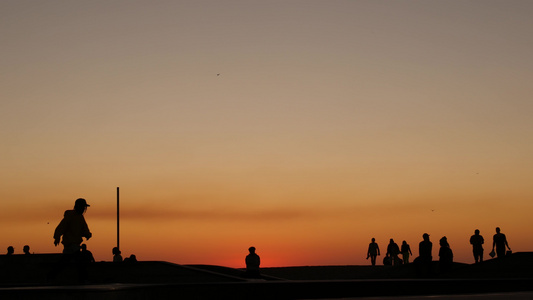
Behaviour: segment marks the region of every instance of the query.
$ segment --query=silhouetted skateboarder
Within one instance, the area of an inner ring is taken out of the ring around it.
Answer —
[[[55,230],[54,235],[54,245],[58,246],[61,241],[64,247],[62,256],[57,266],[49,275],[49,279],[54,279],[61,270],[71,261],[75,261],[78,267],[80,284],[86,280],[86,270],[81,258],[80,245],[82,242],[84,236],[88,241],[92,236],[92,235],[84,218],[84,214],[89,206],[84,198],[80,198],[75,201],[74,209],[65,211],[63,218]]]

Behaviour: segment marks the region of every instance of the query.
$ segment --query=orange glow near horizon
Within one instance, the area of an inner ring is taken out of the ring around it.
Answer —
[[[365,265],[368,242],[375,236],[384,256],[390,237],[399,243],[406,239],[416,257],[423,232],[431,234],[434,258],[438,259],[438,240],[446,235],[458,262],[473,262],[469,237],[479,228],[489,250],[495,226],[500,226],[514,252],[533,251],[532,189],[533,67],[531,57],[533,50],[533,2],[469,1],[335,1],[306,0],[257,2],[243,1],[157,1],[74,2],[64,6],[63,1],[50,0],[39,4],[22,1],[0,1],[0,29],[3,39],[0,54],[2,98],[0,102],[0,252],[12,244],[18,254],[27,243],[35,253],[61,252],[52,239],[54,228],[79,196],[87,199],[90,205],[86,218],[94,237],[86,243],[98,260],[111,260],[111,250],[116,244],[116,186],[121,188],[121,248],[124,257],[134,253],[140,260],[163,260],[183,264],[216,264],[242,268],[248,247],[255,246],[264,267],[302,265]]]
[[[244,257],[249,246],[255,246],[262,258],[262,267],[271,267],[309,265],[365,265],[369,263],[365,258],[367,245],[372,237],[376,238],[384,257],[389,239],[393,238],[399,245],[404,239],[410,244],[415,258],[418,252],[418,244],[424,231],[430,233],[434,246],[434,259],[438,259],[438,239],[446,234],[454,252],[456,262],[472,262],[471,247],[467,241],[475,229],[480,229],[486,240],[485,248],[489,253],[495,226],[500,226],[507,235],[511,246],[515,252],[533,250],[533,245],[529,239],[519,238],[532,235],[531,227],[520,226],[529,222],[529,212],[533,205],[507,208],[513,221],[496,223],[483,217],[501,211],[495,203],[491,209],[490,202],[479,202],[480,209],[476,215],[460,209],[461,201],[450,203],[442,203],[434,208],[412,205],[404,207],[394,204],[380,205],[380,209],[372,205],[346,207],[342,208],[322,207],[310,210],[306,208],[301,211],[288,207],[278,212],[264,209],[255,212],[236,207],[213,209],[180,210],[173,206],[161,209],[144,207],[133,208],[123,189],[121,227],[121,246],[124,257],[134,254],[141,260],[162,260],[183,264],[212,264],[240,268],[244,267]],[[3,226],[0,232],[4,241],[19,241],[8,245],[14,245],[19,254],[23,245],[28,244],[35,253],[61,252],[61,247],[54,248],[51,235],[62,214],[48,209],[38,211],[54,217],[50,218],[29,214],[27,223],[12,231]],[[93,252],[97,260],[111,260],[111,249],[116,243],[116,228],[114,200],[110,195],[106,205],[92,200],[86,217],[94,236],[86,243]],[[23,237],[19,236],[21,231],[27,234]],[[502,220],[509,217],[501,214]]]

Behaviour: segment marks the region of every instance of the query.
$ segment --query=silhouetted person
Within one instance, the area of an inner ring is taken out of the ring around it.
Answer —
[[[245,259],[246,267],[246,273],[248,277],[256,278],[260,277],[260,257],[255,253],[256,249],[255,247],[251,247],[247,250],[249,250],[249,254],[247,255]]]
[[[445,272],[449,271],[452,267],[453,263],[453,253],[451,249],[447,240],[446,236],[445,236],[441,238],[439,242],[440,246],[439,255],[439,264],[441,272]]]
[[[424,260],[431,261],[432,259],[432,243],[429,239],[429,234],[425,233],[423,235],[423,239],[424,240],[419,243],[419,256]]]
[[[511,250],[508,244],[505,234],[501,233],[499,227],[496,227],[496,233],[493,237],[493,243],[492,250],[493,252],[495,247],[496,249],[496,253],[498,258],[504,257],[506,252],[506,247],[508,248],[507,249]]]
[[[113,262],[122,262],[123,260],[122,255],[121,257],[121,252],[118,247],[114,247],[112,250],[113,258]]]
[[[95,262],[94,256],[93,255],[91,251],[87,250],[87,246],[86,244],[82,244],[81,247],[80,258],[82,262],[87,263],[91,263]]]
[[[383,259],[383,265],[387,266],[391,266],[392,265],[392,261],[391,257],[390,257],[386,255]]]
[[[124,259],[124,262],[131,263],[133,263],[137,262],[136,256],[133,254],[128,257]]]
[[[372,238],[371,242],[368,247],[367,256],[366,260],[367,259],[370,257],[372,266],[375,266],[377,256],[380,255],[380,250],[378,245],[375,241],[375,238]]]
[[[425,233],[423,235],[423,239],[424,240],[419,243],[419,255],[415,261],[416,261],[417,269],[418,269],[420,273],[424,273],[428,276],[431,272],[432,254],[432,243],[429,239],[429,234]]]
[[[480,235],[480,231],[476,228],[475,233],[475,234],[471,236],[470,241],[471,246],[472,245],[473,249],[473,253],[475,261],[475,263],[482,262],[483,260],[483,254],[484,250],[483,248],[484,240],[483,236]]]
[[[82,242],[84,236],[88,241],[92,236],[92,235],[84,218],[84,214],[89,206],[84,198],[80,198],[75,201],[74,209],[65,211],[64,217],[60,223],[56,228],[54,234],[54,245],[57,246],[60,242],[61,236],[62,238],[61,242],[64,247],[63,253],[68,254],[77,254],[80,250],[80,245]]]
[[[23,248],[23,251],[25,255],[30,255],[31,253],[30,254],[30,249],[29,245],[25,245]]]
[[[404,241],[402,242],[401,251],[402,255],[404,264],[408,264],[409,262],[409,258],[412,253],[410,246],[408,245],[406,241]]]
[[[6,255],[13,255],[14,253],[14,248],[13,246],[9,246],[7,249],[7,251]]]
[[[400,264],[398,255],[400,252],[400,250],[398,246],[391,237],[389,245],[387,247],[387,251],[386,256],[391,258],[391,263],[396,266]]]
[[[80,280],[86,279],[87,277],[87,270],[90,264],[94,263],[96,261],[95,260],[91,251],[87,250],[87,246],[86,244],[82,244],[78,259],[78,270],[80,274]]]
[[[55,278],[60,271],[66,266],[66,264],[73,261],[77,264],[80,284],[86,281],[86,273],[85,266],[81,260],[80,253],[80,245],[82,242],[84,236],[88,241],[92,236],[92,235],[84,218],[84,214],[89,206],[84,198],[78,198],[75,202],[74,209],[65,211],[63,218],[55,230],[54,235],[54,245],[57,246],[61,242],[64,247],[62,256],[56,268],[49,275],[51,279]]]

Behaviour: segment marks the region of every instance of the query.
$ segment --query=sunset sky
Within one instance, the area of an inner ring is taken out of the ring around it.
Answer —
[[[231,1],[54,1],[0,0],[0,254],[11,244],[19,254],[27,243],[35,253],[61,252],[62,248],[53,246],[53,231],[67,209],[72,209],[76,198],[84,197],[91,206],[85,216],[94,237],[86,243],[97,260],[111,260],[116,240],[116,187],[121,187],[121,248],[124,257],[135,253],[139,259],[243,267],[248,246],[255,246],[264,266],[370,264],[365,260],[368,243],[375,236],[384,256],[389,239],[409,242],[416,257],[423,232],[431,234],[434,259],[438,259],[438,240],[446,235],[458,262],[473,263],[469,238],[477,228],[485,238],[486,259],[490,250],[495,227],[500,226],[514,252],[533,251],[533,34],[533,1],[500,0],[324,1],[305,0]]]

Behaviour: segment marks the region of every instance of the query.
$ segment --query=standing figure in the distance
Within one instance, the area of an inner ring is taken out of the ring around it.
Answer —
[[[87,249],[87,245],[86,244],[82,244],[81,247],[81,254],[80,252],[81,257],[81,261],[84,263],[91,263],[95,262],[94,256],[93,256],[92,252]]]
[[[498,258],[504,257],[505,256],[506,248],[507,246],[507,249],[511,250],[508,244],[505,234],[501,233],[499,227],[496,227],[496,233],[493,237],[493,243],[492,250],[493,252],[495,247],[496,249],[496,253]]]
[[[409,245],[406,241],[403,241],[401,247],[401,251],[403,259],[403,264],[408,264],[409,262],[409,258],[411,254],[412,256],[412,252]]]
[[[255,247],[251,247],[247,250],[249,250],[249,254],[247,255],[245,259],[246,267],[246,273],[248,277],[255,278],[259,278],[260,276],[260,257],[255,253],[256,249]]]
[[[419,243],[419,257],[425,262],[431,262],[432,260],[432,243],[429,238],[429,234],[425,233],[423,235],[423,239],[424,240]]]
[[[470,241],[471,246],[472,245],[473,249],[473,253],[475,261],[475,263],[482,262],[483,262],[483,253],[484,249],[483,248],[484,240],[483,236],[480,235],[480,231],[476,228],[475,233],[475,234],[471,236]]]
[[[378,245],[375,241],[375,238],[373,238],[372,237],[371,242],[368,247],[367,255],[366,259],[368,260],[369,256],[371,258],[371,262],[372,266],[375,266],[376,262],[376,258],[380,255],[380,250]]]
[[[112,250],[113,258],[113,262],[122,262],[123,260],[122,255],[121,257],[121,252],[118,247],[114,247]]]
[[[453,253],[447,240],[447,236],[445,236],[440,239],[439,243],[440,247],[439,254],[439,264],[441,272],[446,272],[450,270],[452,268],[453,264]]]
[[[423,240],[419,244],[419,256],[415,260],[419,274],[424,276],[428,276],[431,274],[432,256],[432,244],[429,234],[425,233],[423,235]]]

